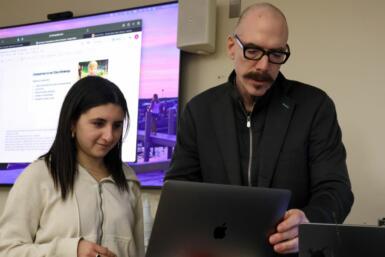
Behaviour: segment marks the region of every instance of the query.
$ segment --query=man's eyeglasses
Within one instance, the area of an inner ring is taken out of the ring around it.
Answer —
[[[287,50],[266,50],[260,47],[255,45],[251,46],[245,46],[236,34],[234,37],[237,42],[243,51],[244,58],[250,60],[259,60],[265,55],[267,55],[270,63],[279,64],[284,64],[288,59],[290,55],[290,50],[288,45],[286,45]]]

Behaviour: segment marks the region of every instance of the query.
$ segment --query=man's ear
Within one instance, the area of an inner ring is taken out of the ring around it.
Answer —
[[[229,57],[233,60],[234,60],[235,56],[235,41],[233,36],[229,35],[227,39],[227,52]]]

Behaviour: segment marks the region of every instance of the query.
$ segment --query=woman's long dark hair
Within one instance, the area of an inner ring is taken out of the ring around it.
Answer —
[[[110,103],[115,104],[121,107],[124,113],[127,124],[127,130],[129,125],[129,115],[126,101],[120,89],[113,83],[106,79],[95,76],[88,76],[76,82],[68,92],[65,98],[61,109],[56,136],[52,145],[49,151],[40,158],[44,159],[51,173],[56,190],[61,190],[62,199],[65,200],[69,193],[73,193],[75,179],[78,171],[76,140],[72,136],[71,126],[76,123],[80,116],[91,108]],[[104,162],[112,177],[121,191],[128,190],[125,176],[123,172],[121,155],[122,149],[122,141],[123,135],[114,148],[110,150],[104,158]]]

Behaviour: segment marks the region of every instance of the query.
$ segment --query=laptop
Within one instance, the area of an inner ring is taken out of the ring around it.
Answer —
[[[299,257],[380,257],[385,257],[385,227],[362,225],[323,224],[317,223],[311,223],[309,224],[303,224],[299,226]]]
[[[269,235],[273,233],[277,224],[283,219],[284,214],[287,209],[291,194],[289,190],[203,183],[196,182],[174,181],[165,181],[162,191],[151,235],[145,257],[242,257],[261,256],[265,257],[276,256],[268,240]]]

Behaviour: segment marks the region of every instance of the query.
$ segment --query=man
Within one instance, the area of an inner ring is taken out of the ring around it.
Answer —
[[[166,179],[182,179],[227,184],[281,188],[289,189],[292,193],[292,199],[283,221],[277,226],[276,233],[270,236],[269,240],[277,253],[298,253],[298,224],[310,222],[343,222],[350,210],[353,200],[346,164],[346,152],[341,140],[341,134],[332,100],[320,89],[294,81],[288,80],[279,72],[280,68],[289,58],[290,52],[288,44],[288,27],[283,13],[272,5],[263,3],[251,6],[244,11],[236,27],[234,35],[230,36],[227,41],[228,54],[234,63],[234,70],[226,83],[210,89],[195,97],[188,103],[181,118],[174,155]]]

